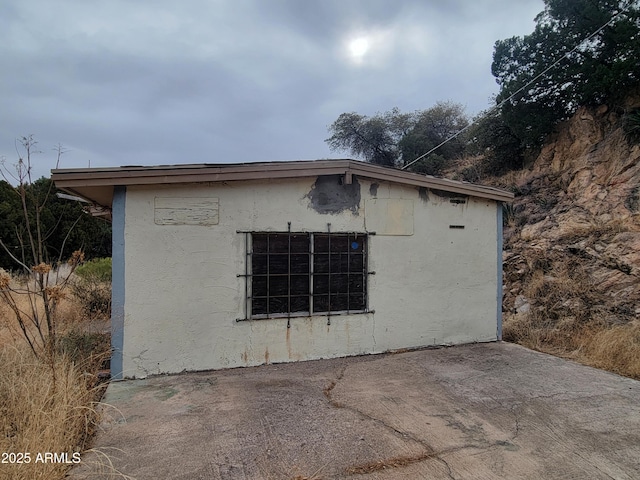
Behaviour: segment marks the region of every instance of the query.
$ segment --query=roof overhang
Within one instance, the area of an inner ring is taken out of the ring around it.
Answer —
[[[317,160],[313,161],[294,161],[227,164],[195,164],[156,166],[130,166],[99,168],[69,169],[53,169],[51,177],[57,187],[69,193],[86,199],[96,206],[111,209],[114,186],[166,185],[173,184],[206,183],[274,179],[284,179],[330,175],[343,175],[346,183],[350,183],[353,176],[420,187],[503,202],[511,201],[514,197],[513,193],[492,187],[428,176],[353,160]]]

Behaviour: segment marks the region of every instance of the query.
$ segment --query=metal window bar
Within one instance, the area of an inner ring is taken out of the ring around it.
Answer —
[[[313,233],[309,233],[309,247],[308,249],[309,253],[308,257],[309,265],[309,316],[313,315],[314,309],[313,282],[315,269],[314,268],[314,255],[315,251],[314,244],[315,238]]]
[[[375,235],[375,232],[367,234],[367,242],[363,241],[362,256],[363,289],[364,301],[364,312],[376,312],[368,309],[369,301],[368,303],[369,281],[369,276],[375,274],[375,271],[372,272],[368,271],[368,247],[369,235]]]
[[[327,325],[331,325],[331,265],[331,223],[327,223],[328,243],[328,300]]]
[[[363,276],[362,283],[363,281],[364,310],[367,311],[369,303],[368,300],[368,294],[369,290],[368,281],[369,276],[368,267],[368,236],[367,241],[363,241],[362,256],[362,268]]]
[[[350,253],[351,249],[351,244],[350,240],[351,236],[347,233],[347,314],[349,314],[351,303],[350,291],[351,271]],[[355,234],[354,236],[354,242],[355,240]]]
[[[244,277],[245,289],[245,304],[244,308],[245,312],[245,318],[248,318],[249,312],[249,308],[251,308],[250,302],[251,302],[249,293],[248,289],[249,269],[249,261],[251,257],[252,259],[249,249],[249,233],[245,233],[245,255],[246,253],[245,262],[245,273]]]
[[[291,222],[288,222],[288,264],[287,287],[287,328],[290,328],[291,306]]]
[[[271,306],[270,295],[270,262],[271,264],[270,252],[271,248],[270,241],[271,234],[267,234],[266,237],[267,241],[266,259],[266,309],[267,320],[269,318]]]
[[[368,270],[368,236],[375,235],[377,232],[356,233],[358,232],[335,233],[331,232],[331,224],[327,223],[327,232],[328,250],[327,254],[328,262],[328,293],[327,308],[328,326],[331,322],[331,316],[348,314],[352,311],[351,304],[350,279],[352,274],[350,258],[349,241],[352,234],[354,242],[360,235],[362,239],[362,265],[363,283],[362,290],[357,293],[363,294],[364,307],[362,311],[366,313],[375,313],[375,310],[369,310],[367,306],[368,302],[369,277],[377,272]],[[331,309],[331,237],[335,235],[347,235],[347,241],[347,311],[335,313]],[[246,254],[245,273],[236,275],[245,277],[245,318],[235,321],[250,320],[253,315],[252,305],[253,297],[253,288],[249,289],[249,279],[253,277],[253,267],[249,272],[249,262],[253,255],[253,242],[249,246],[249,236],[259,232],[236,230],[245,235],[245,250]],[[270,281],[271,236],[277,234],[286,232],[271,232],[263,234],[266,238],[266,293],[265,298],[267,305],[265,319],[273,318],[270,311],[271,306]],[[309,317],[314,315],[313,288],[313,278],[315,273],[314,264],[315,249],[313,232],[308,232],[309,274]],[[290,329],[290,318],[292,317],[291,306],[291,231],[290,222],[288,222],[288,261],[287,324]],[[282,276],[285,274],[274,274],[274,276]],[[307,316],[295,314],[294,316]]]

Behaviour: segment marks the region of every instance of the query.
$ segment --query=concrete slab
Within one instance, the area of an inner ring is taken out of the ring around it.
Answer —
[[[402,353],[165,376],[110,384],[104,401],[108,404],[102,428],[95,441],[95,451],[85,456],[82,465],[73,472],[72,478],[113,478],[114,470],[138,479],[363,479],[581,479],[640,479],[640,382],[504,343],[491,343]],[[100,452],[109,456],[110,466]]]

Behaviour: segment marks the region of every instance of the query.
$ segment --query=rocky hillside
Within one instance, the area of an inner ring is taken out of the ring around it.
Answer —
[[[640,379],[640,145],[630,145],[625,138],[619,114],[603,106],[596,109],[580,109],[571,120],[564,123],[528,169],[489,181],[516,192],[515,202],[506,208],[504,235],[504,338],[533,348],[572,357],[585,362]],[[640,107],[640,101],[629,108]]]
[[[576,293],[582,297],[593,294],[606,304],[588,305],[592,317],[597,311],[602,320],[610,322],[627,322],[640,315],[640,145],[630,146],[625,139],[617,113],[610,113],[605,106],[593,111],[582,109],[560,129],[555,139],[546,145],[531,169],[514,183],[516,200],[508,211],[505,232],[505,278],[507,282],[504,310],[523,311],[536,306],[536,298],[527,298],[525,280],[538,273],[544,286],[552,289],[555,279],[553,272],[561,265],[575,282],[588,282]],[[552,305],[573,314],[579,300]]]

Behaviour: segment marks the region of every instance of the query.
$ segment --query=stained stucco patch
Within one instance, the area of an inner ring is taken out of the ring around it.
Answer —
[[[309,207],[319,213],[324,214],[336,214],[348,210],[357,215],[359,208],[361,196],[360,191],[360,185],[356,177],[352,177],[352,184],[344,184],[342,176],[338,175],[328,175],[326,176],[318,176],[316,181],[307,195],[309,199]]]
[[[429,201],[429,197],[427,188],[423,187],[419,187],[418,189],[418,193],[419,197],[422,201],[426,203]]]
[[[466,201],[469,197],[468,195],[436,189],[431,188],[430,192],[441,198],[448,199],[457,199],[464,200]]]

